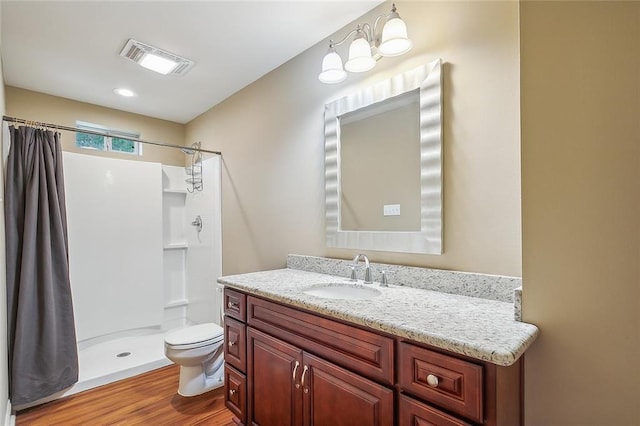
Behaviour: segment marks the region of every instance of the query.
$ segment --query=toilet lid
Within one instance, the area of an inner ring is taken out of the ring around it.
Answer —
[[[192,344],[214,339],[223,335],[223,329],[215,323],[205,323],[180,329],[166,334],[165,337],[165,342],[170,345],[185,345]]]

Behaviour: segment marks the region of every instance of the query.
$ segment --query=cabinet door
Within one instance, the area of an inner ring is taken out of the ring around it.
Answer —
[[[297,380],[302,368],[302,350],[249,327],[247,334],[248,424],[264,426],[279,426],[300,425],[302,421],[302,391]]]
[[[303,376],[301,380],[304,397],[304,425],[359,426],[384,426],[393,425],[393,414],[394,400],[393,391],[365,378],[305,352],[303,358]]]

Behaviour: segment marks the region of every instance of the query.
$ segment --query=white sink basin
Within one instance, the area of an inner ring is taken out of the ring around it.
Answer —
[[[356,284],[336,283],[331,283],[329,284],[321,284],[310,287],[304,291],[305,294],[321,298],[356,300],[360,300],[371,299],[381,295],[380,291],[376,289],[362,286]]]

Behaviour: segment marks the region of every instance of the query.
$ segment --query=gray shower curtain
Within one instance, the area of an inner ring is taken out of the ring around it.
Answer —
[[[6,259],[7,263],[7,298],[10,399],[14,406],[19,406],[51,395],[72,385],[78,379],[78,360],[69,275],[67,229],[61,147],[58,132],[23,126],[17,128],[10,126],[11,143],[7,164],[5,190]]]

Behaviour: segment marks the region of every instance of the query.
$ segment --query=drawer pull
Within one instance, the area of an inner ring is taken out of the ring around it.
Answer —
[[[239,309],[239,305],[238,302],[235,302],[229,301],[227,305],[229,309]]]
[[[237,391],[235,390],[237,389],[230,389],[229,392],[230,396],[234,396]]]
[[[429,374],[427,377],[427,384],[432,387],[436,387],[439,385],[439,381],[438,377],[432,374]]]
[[[229,340],[228,345],[230,348],[234,346],[236,343],[235,341],[230,341]]]
[[[309,391],[309,389],[308,388],[304,388],[304,384],[305,376],[308,370],[308,366],[305,365],[303,369],[302,375],[301,378],[301,384],[304,389],[304,393],[308,393]]]
[[[295,365],[293,370],[292,379],[294,383],[295,383],[296,373],[299,366],[299,362],[297,361],[296,360]],[[295,384],[296,390],[300,388],[300,384],[298,383]]]

